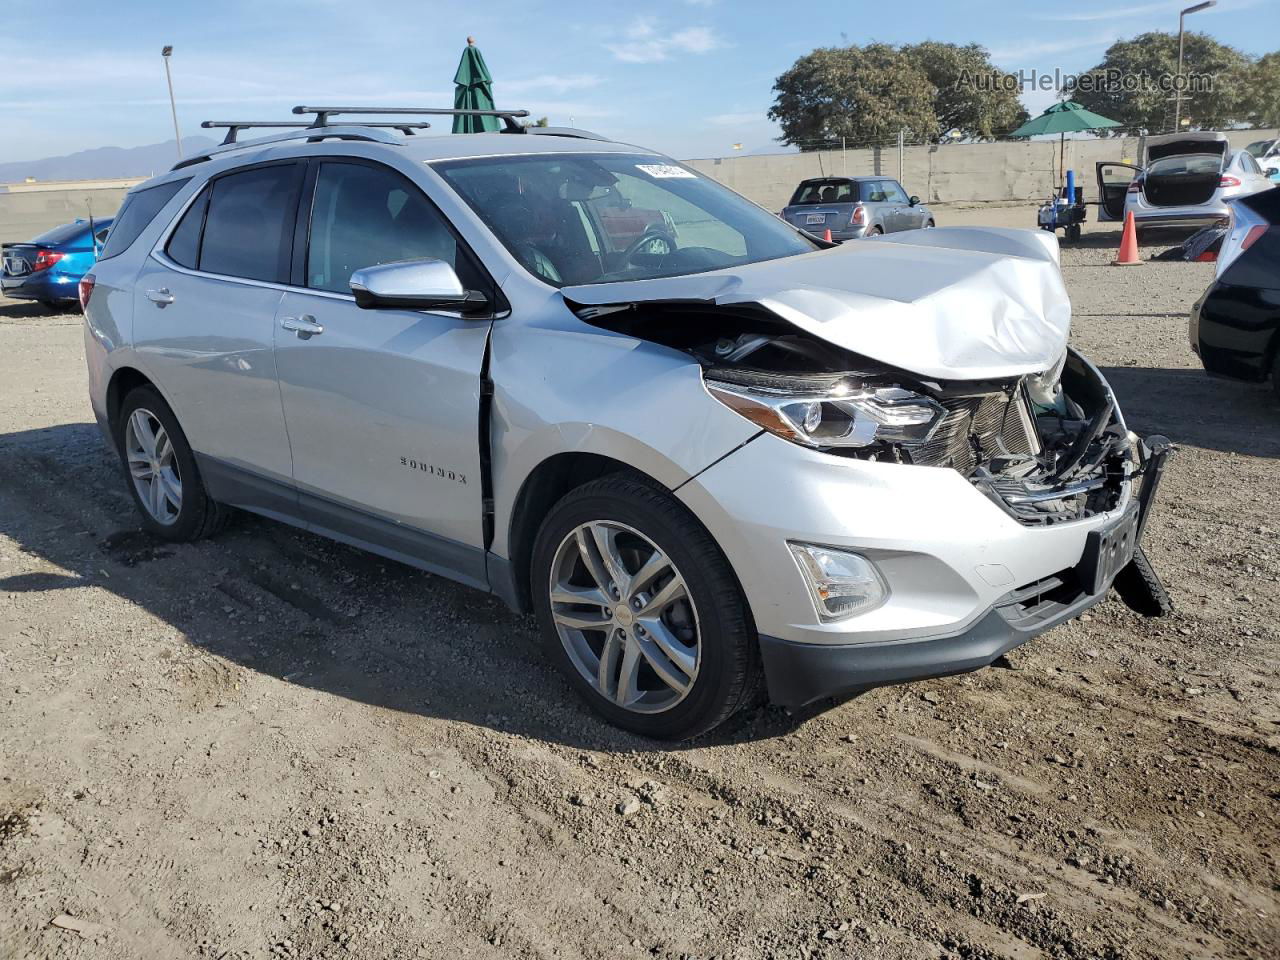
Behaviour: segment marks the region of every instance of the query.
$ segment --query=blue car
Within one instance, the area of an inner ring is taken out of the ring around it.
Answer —
[[[78,303],[78,283],[93,266],[105,240],[112,219],[95,220],[91,222],[87,220],[79,220],[53,228],[30,242],[0,245],[0,293],[9,298],[36,300],[52,309]]]

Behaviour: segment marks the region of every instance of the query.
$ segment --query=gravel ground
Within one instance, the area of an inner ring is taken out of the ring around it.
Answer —
[[[660,747],[601,726],[541,660],[532,625],[481,593],[249,516],[216,540],[175,548],[138,534],[119,473],[90,421],[78,318],[0,303],[0,957],[119,958],[227,957],[498,958],[1076,958],[1275,957],[1280,943],[1277,642],[1280,410],[1265,390],[1205,378],[1186,342],[1186,311],[1212,275],[1211,265],[1159,263],[1112,269],[1115,233],[1093,233],[1063,257],[1077,317],[1074,341],[1106,369],[1134,429],[1167,434],[1178,443],[1147,546],[1179,609],[1171,619],[1142,620],[1114,599],[1014,652],[999,670],[877,691],[804,719],[762,708],[691,748]]]

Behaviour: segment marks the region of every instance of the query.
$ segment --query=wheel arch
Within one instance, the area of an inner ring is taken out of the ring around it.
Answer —
[[[568,451],[555,454],[543,460],[527,475],[514,500],[508,527],[508,549],[514,584],[514,601],[519,611],[527,613],[532,610],[530,575],[533,545],[542,521],[555,503],[574,489],[606,475],[625,472],[642,478],[659,488],[671,492],[660,481],[624,462],[602,454],[582,451]]]
[[[117,418],[125,397],[133,390],[140,386],[148,386],[160,393],[168,404],[168,399],[152,379],[136,367],[124,364],[113,372],[107,386],[106,397],[106,415],[109,428],[114,431]]]

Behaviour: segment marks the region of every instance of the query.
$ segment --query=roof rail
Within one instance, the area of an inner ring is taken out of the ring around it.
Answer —
[[[534,135],[567,137],[611,142],[609,138],[593,132],[577,128],[565,127],[554,127],[550,126],[544,127],[531,126],[522,128],[521,132]]]
[[[206,121],[201,122],[201,127],[205,129],[228,129],[222,145],[235,144],[239,131],[252,128],[309,128],[314,125],[304,121]],[[396,129],[408,136],[418,130],[430,128],[431,123],[424,122],[387,122],[361,123],[360,127],[388,128]]]
[[[390,132],[359,125],[327,126],[320,129],[307,124],[303,128],[241,142],[225,143],[183,158],[170,169],[176,170],[208,160],[222,153],[296,140],[305,140],[316,142],[326,139],[365,141],[394,145],[401,145],[403,141]]]
[[[524,118],[530,115],[528,110],[486,110],[374,106],[356,107],[316,107],[299,105],[294,107],[292,111],[296,115],[315,114],[314,127],[322,127],[328,124],[329,117],[343,114],[378,115],[479,116],[497,117],[503,121],[506,132],[517,133],[526,130],[516,122],[516,118]]]

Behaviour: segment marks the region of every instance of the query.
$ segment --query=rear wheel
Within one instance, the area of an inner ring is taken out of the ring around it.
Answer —
[[[935,221],[932,219],[928,219],[924,225],[923,229],[932,229],[936,227]]]
[[[535,540],[531,569],[534,604],[548,653],[594,710],[619,727],[661,740],[696,737],[724,721],[754,696],[759,672],[756,634],[741,591],[723,553],[687,509],[666,492],[636,477],[614,474],[569,492],[550,512]]]
[[[884,231],[881,226],[877,225],[872,228],[869,235],[874,236],[884,235]]]
[[[1280,344],[1276,349],[1276,353],[1271,374],[1271,385],[1277,399],[1280,400]]]
[[[149,386],[139,386],[126,395],[116,420],[115,436],[128,488],[139,511],[144,529],[162,539],[177,542],[196,540],[210,535],[223,527],[229,517],[229,510],[210,499],[205,491],[192,451],[172,411],[155,389]]]

